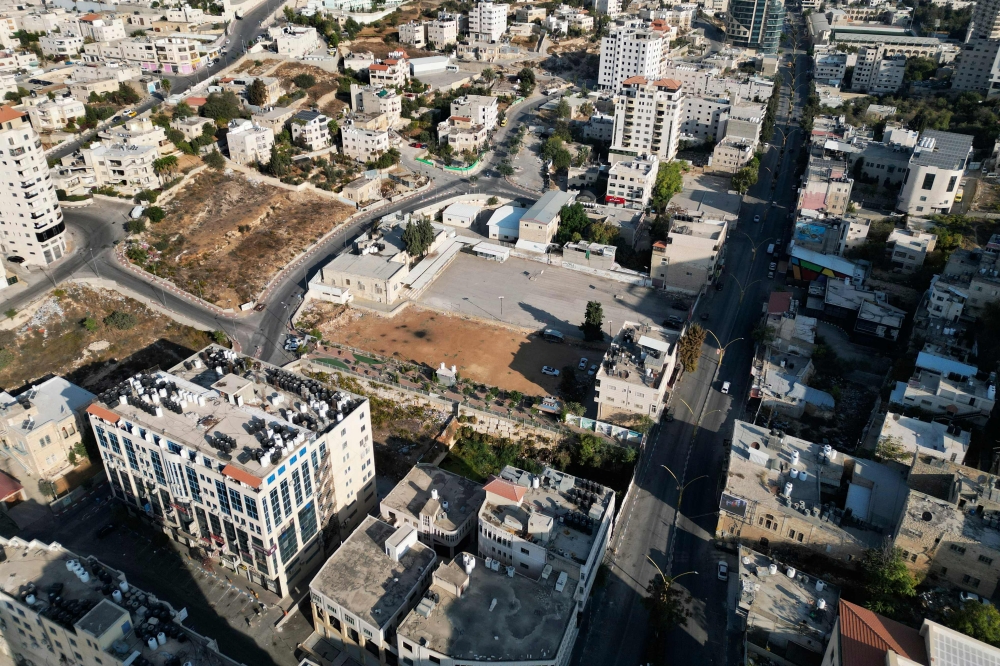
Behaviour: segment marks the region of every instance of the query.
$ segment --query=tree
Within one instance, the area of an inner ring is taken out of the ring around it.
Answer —
[[[741,194],[745,194],[758,180],[758,171],[759,167],[755,168],[749,166],[741,169],[735,173],[732,179],[732,188]]]
[[[48,480],[44,479],[40,479],[38,482],[38,488],[42,495],[47,497],[56,498],[57,492],[55,484]]]
[[[937,62],[929,57],[913,57],[907,58],[904,73],[904,82],[919,81],[924,81],[933,78],[937,70],[938,66]]]
[[[125,227],[127,232],[131,234],[138,234],[144,232],[146,229],[145,221],[141,218],[136,219],[131,219],[127,221]]]
[[[499,199],[495,196],[491,196],[487,201],[487,206],[493,206],[498,204],[499,203]]]
[[[907,569],[900,549],[893,547],[888,540],[883,547],[866,550],[862,558],[861,565],[864,592],[866,597],[865,607],[874,612],[891,617],[900,616],[904,599],[915,595],[915,581]]]
[[[214,149],[213,151],[203,156],[203,161],[211,168],[220,171],[224,169],[226,165],[225,159],[217,149]]]
[[[752,337],[755,342],[767,345],[771,344],[776,338],[776,334],[774,329],[770,327],[765,323],[760,323],[752,330]]]
[[[580,114],[589,118],[591,116],[595,113],[595,107],[591,102],[587,101],[582,104],[580,108]]]
[[[242,117],[244,113],[239,99],[234,92],[228,90],[222,93],[210,93],[200,110],[202,116],[218,121],[220,120],[227,121],[231,119]]]
[[[164,77],[161,81],[161,88],[165,91],[163,92],[169,93],[172,85],[170,80]]]
[[[501,176],[508,177],[514,174],[514,169],[510,163],[505,160],[498,166],[497,170]]]
[[[136,325],[137,319],[133,314],[117,310],[114,310],[103,319],[103,325],[120,330],[130,330]]]
[[[585,409],[582,404],[575,402],[568,402],[564,404],[562,417],[564,418],[568,414],[580,416],[584,415]]]
[[[678,625],[686,625],[689,612],[685,609],[682,601],[683,593],[679,588],[672,588],[673,578],[664,576],[659,573],[651,579],[646,589],[648,595],[641,600],[650,615],[649,623],[657,642],[662,641],[669,632]]]
[[[963,607],[948,614],[943,622],[950,628],[965,634],[975,639],[1000,648],[1000,612],[996,607],[975,602],[969,602]]]
[[[174,108],[171,116],[175,119],[182,119],[194,116],[195,114],[193,108],[184,101],[180,101]]]
[[[524,398],[523,394],[520,392],[515,390],[508,393],[511,403],[511,405],[515,408],[519,406]]]
[[[572,164],[574,167],[581,168],[586,164],[589,159],[591,150],[589,146],[581,146],[578,150]]]
[[[162,176],[171,176],[178,166],[178,158],[172,154],[153,161],[153,169],[155,174]]]
[[[89,332],[95,332],[98,328],[98,321],[91,316],[89,316],[81,321],[81,325]]]
[[[306,73],[302,73],[295,76],[292,80],[297,87],[303,89],[307,89],[315,86],[316,80],[313,75]]]
[[[567,242],[582,240],[590,224],[590,220],[587,215],[586,210],[581,203],[577,202],[569,206],[564,206],[560,211],[560,221],[558,230],[555,239],[557,243],[563,244]]]
[[[586,307],[584,323],[580,327],[584,334],[584,339],[590,341],[603,339],[603,307],[600,301],[589,301]]]
[[[268,172],[273,176],[280,178],[288,174],[291,164],[291,159],[286,155],[284,151],[279,150],[277,142],[272,145],[270,158],[268,165]]]
[[[693,372],[697,371],[698,365],[706,335],[706,331],[699,324],[693,324],[679,341],[678,346],[678,358],[684,366],[686,372]]]
[[[891,461],[900,462],[905,462],[911,457],[909,453],[903,446],[901,438],[897,436],[887,435],[879,438],[874,454],[876,459],[881,462]]]
[[[567,119],[571,118],[572,111],[570,106],[566,99],[562,98],[559,103],[557,107],[556,112],[558,118]]]
[[[348,17],[343,26],[344,31],[347,32],[349,39],[353,40],[362,29],[364,27],[356,21],[353,17]]]
[[[481,73],[482,78],[488,83],[492,81],[495,77],[495,73],[493,69],[488,67],[488,68],[484,69]]]
[[[418,257],[424,255],[433,241],[434,233],[432,225],[428,219],[424,218],[415,223],[411,220],[404,229],[402,239],[406,247],[407,253],[412,257]]]
[[[255,78],[247,90],[247,100],[251,105],[258,106],[262,106],[266,104],[268,100],[267,88],[263,81],[259,78]]]
[[[147,208],[145,212],[150,221],[154,223],[157,223],[161,221],[165,218],[165,211],[161,207],[157,206],[152,206]]]
[[[672,196],[682,191],[683,185],[682,167],[680,162],[675,161],[668,163],[660,163],[653,190],[651,202],[654,208],[661,212],[665,209]]]

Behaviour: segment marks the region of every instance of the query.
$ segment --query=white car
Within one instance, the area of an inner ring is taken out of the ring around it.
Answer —
[[[722,581],[728,581],[728,566],[726,562],[718,561],[717,573],[718,579]]]
[[[586,357],[582,357],[579,362],[578,367],[579,370],[585,370],[587,367],[588,360]]]
[[[993,605],[989,600],[978,595],[970,592],[963,591],[959,593],[959,598],[961,602],[976,602],[980,603],[984,605]]]
[[[543,366],[541,372],[546,375],[553,376],[559,376],[559,370],[556,369],[549,366]]]
[[[759,223],[760,221],[760,215],[755,215],[753,220],[755,223]]]
[[[771,262],[769,265],[769,270],[772,271],[776,270],[776,264],[775,262]]]
[[[728,395],[731,384],[728,380],[722,385],[721,392],[721,393],[726,394]]]

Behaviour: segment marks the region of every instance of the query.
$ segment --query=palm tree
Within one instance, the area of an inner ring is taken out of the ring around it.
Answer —
[[[154,172],[158,175],[171,175],[176,169],[178,165],[178,160],[176,156],[170,155],[153,161],[153,166]]]

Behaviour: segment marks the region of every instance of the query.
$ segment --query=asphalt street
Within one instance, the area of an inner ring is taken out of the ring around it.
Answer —
[[[693,317],[708,313],[709,335],[697,371],[686,375],[674,394],[672,405],[675,422],[661,424],[653,431],[639,460],[636,494],[620,511],[621,526],[612,543],[610,574],[606,585],[594,592],[574,654],[574,664],[623,666],[643,663],[648,617],[641,600],[650,581],[657,573],[650,559],[668,575],[678,577],[677,586],[689,593],[691,615],[685,627],[674,629],[661,647],[666,663],[737,664],[740,646],[738,627],[729,625],[730,586],[716,578],[716,563],[728,555],[713,544],[726,452],[722,444],[741,415],[748,395],[753,346],[751,333],[760,316],[761,304],[771,289],[765,245],[785,236],[787,213],[794,208],[796,160],[803,138],[795,125],[787,126],[792,69],[782,66],[783,93],[773,145],[763,157],[759,182],[744,199],[739,222],[729,237],[723,291],[711,290],[700,303]],[[790,56],[795,74],[794,109],[800,114],[807,92],[804,82],[811,60],[801,51]],[[732,382],[729,395],[719,392],[723,381]],[[680,513],[676,512],[682,485],[685,489]],[[751,221],[760,214],[761,223]]]

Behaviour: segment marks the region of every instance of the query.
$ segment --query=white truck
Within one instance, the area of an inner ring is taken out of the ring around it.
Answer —
[[[244,17],[244,13],[242,9],[236,9],[235,12],[235,18],[241,21]]]

